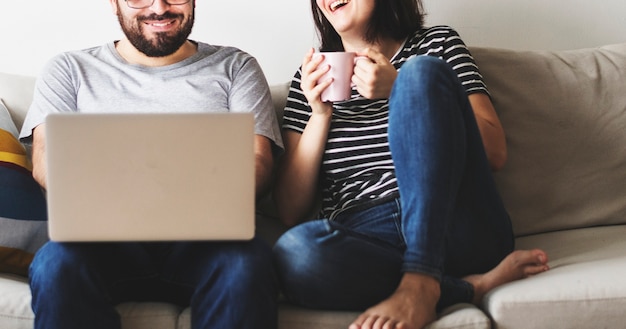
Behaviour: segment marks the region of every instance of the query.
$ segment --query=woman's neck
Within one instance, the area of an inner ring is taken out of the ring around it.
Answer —
[[[372,43],[367,42],[361,39],[359,40],[348,40],[342,39],[345,51],[354,52],[361,51],[367,48],[377,51],[381,53],[390,59],[396,54],[398,50],[402,45],[404,41],[399,41],[391,39],[385,39]]]

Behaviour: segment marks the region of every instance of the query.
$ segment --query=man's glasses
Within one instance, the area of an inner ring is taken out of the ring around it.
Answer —
[[[142,9],[147,8],[153,5],[155,0],[124,0],[130,8],[135,9]],[[191,0],[165,0],[166,3],[170,5],[182,5],[187,3]]]

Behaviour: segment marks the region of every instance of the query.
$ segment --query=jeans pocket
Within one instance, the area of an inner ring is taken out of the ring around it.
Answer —
[[[350,235],[358,236],[364,239],[377,243],[382,243],[398,249],[404,249],[406,245],[402,231],[400,208],[398,198],[360,211],[349,214],[345,214],[330,222],[334,229],[340,230]]]

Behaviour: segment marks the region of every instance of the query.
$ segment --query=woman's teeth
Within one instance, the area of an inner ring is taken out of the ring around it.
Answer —
[[[330,4],[330,7],[331,11],[334,11],[339,8],[349,3],[351,1],[349,0],[339,0]]]

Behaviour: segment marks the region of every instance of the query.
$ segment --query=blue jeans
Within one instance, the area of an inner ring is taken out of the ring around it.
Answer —
[[[148,301],[176,303],[181,306],[191,306],[191,328],[221,328],[260,329],[277,328],[277,284],[272,265],[270,248],[259,239],[247,242],[107,243],[63,243],[49,242],[37,252],[30,269],[30,284],[33,296],[32,305],[35,315],[35,329],[121,328],[120,317],[113,306],[118,303],[128,301]]]
[[[497,191],[486,157],[481,138],[467,95],[456,74],[447,63],[433,57],[419,56],[403,64],[391,94],[388,136],[400,193],[397,199],[362,207],[357,211],[342,214],[333,221],[321,220],[304,223],[286,232],[274,245],[274,257],[284,294],[295,303],[316,308],[362,310],[378,303],[394,292],[405,272],[423,273],[434,277],[441,282],[441,295],[438,310],[459,302],[472,302],[474,288],[461,278],[468,275],[487,272],[498,264],[515,247],[510,220]]]

